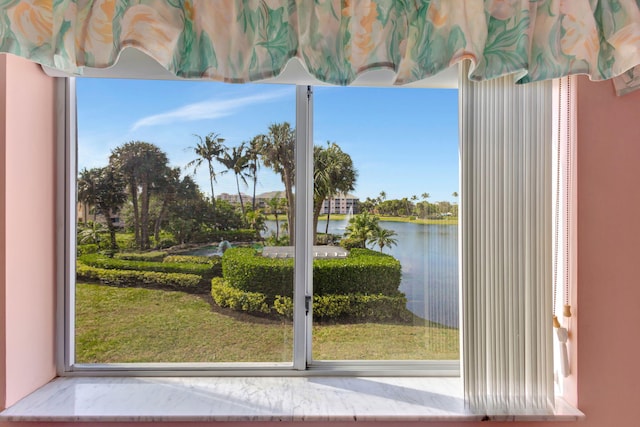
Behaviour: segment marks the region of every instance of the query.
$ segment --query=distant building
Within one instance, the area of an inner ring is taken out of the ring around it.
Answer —
[[[358,209],[359,199],[355,196],[351,194],[343,194],[345,193],[334,196],[336,197],[324,201],[319,214],[325,214],[329,213],[334,214],[353,214],[358,213]]]
[[[239,204],[240,202],[240,198],[238,194],[220,193],[215,199],[220,200],[228,202],[234,204]],[[241,193],[243,203],[245,204],[249,203],[249,205],[252,201],[252,197],[243,193]]]
[[[93,222],[93,221],[102,223],[106,225],[108,220],[101,214],[95,214],[93,206],[78,201],[77,206],[77,222],[80,223]],[[109,220],[116,228],[124,228],[125,224],[119,213],[115,214],[111,214]]]
[[[275,197],[282,199],[286,199],[285,190],[279,191],[272,191],[263,193],[256,195],[256,209],[267,209],[269,201]]]

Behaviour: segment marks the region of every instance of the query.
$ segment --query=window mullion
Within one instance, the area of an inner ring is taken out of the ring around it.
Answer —
[[[313,260],[312,245],[313,232],[312,228],[313,186],[313,156],[312,119],[312,92],[310,86],[296,86],[296,162],[295,185],[295,224],[294,311],[293,321],[294,325],[294,370],[305,370],[311,354],[311,309],[308,313],[305,309],[305,301],[307,297],[312,295],[312,264]]]

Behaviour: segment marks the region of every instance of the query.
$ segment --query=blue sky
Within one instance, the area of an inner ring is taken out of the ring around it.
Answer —
[[[128,141],[138,140],[153,143],[166,152],[172,165],[181,167],[184,173],[194,174],[184,166],[196,157],[190,149],[199,141],[194,135],[204,136],[212,132],[220,134],[227,146],[235,146],[267,130],[270,124],[288,121],[295,127],[295,87],[286,85],[236,85],[207,82],[118,80],[104,79],[77,79],[78,112],[78,169],[105,166],[112,149]],[[385,191],[388,199],[430,193],[430,201],[453,200],[451,193],[458,190],[458,97],[456,89],[426,89],[315,87],[314,92],[314,144],[336,143],[352,158],[359,175],[354,193],[362,200]],[[259,175],[258,193],[283,189],[279,177],[263,166]],[[218,177],[215,193],[236,193],[235,179],[231,173]],[[208,175],[204,168],[194,175],[203,192],[209,193]],[[248,194],[252,190],[241,188]]]

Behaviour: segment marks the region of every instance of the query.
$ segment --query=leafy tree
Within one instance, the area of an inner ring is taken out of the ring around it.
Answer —
[[[316,242],[317,230],[317,225],[321,208],[324,200],[329,200],[339,193],[346,193],[354,189],[357,176],[357,172],[354,167],[350,156],[342,151],[340,147],[335,142],[327,143],[326,147],[314,146],[314,194],[313,227],[313,241]],[[327,217],[327,228],[325,232],[328,235],[328,226],[330,218],[330,205]]]
[[[107,228],[104,224],[100,222],[95,221],[78,227],[78,244],[95,244],[100,245],[102,239],[102,235],[108,232]]]
[[[287,121],[279,124],[272,124],[269,128],[267,135],[259,135],[254,138],[256,147],[262,158],[263,164],[271,169],[280,176],[285,188],[285,195],[288,206],[287,214],[288,224],[288,230],[290,241],[294,242],[295,210],[295,203],[293,190],[294,186],[295,172],[295,131]]]
[[[254,211],[255,210],[250,210],[246,212],[245,220],[247,224],[251,229],[255,230],[258,234],[260,236],[262,232],[267,230],[266,222],[266,218],[260,210]]]
[[[178,188],[180,184],[180,168],[177,167],[173,168],[167,168],[165,172],[155,187],[160,206],[159,207],[158,213],[155,219],[154,236],[157,245],[160,240],[160,233],[162,225],[167,219],[169,207],[176,200],[178,193]]]
[[[136,246],[141,249],[148,249],[150,245],[149,232],[149,208],[152,191],[160,184],[167,169],[168,160],[166,154],[155,145],[150,143],[138,141],[132,141],[114,149],[111,154],[109,162],[110,166],[116,169],[125,179],[133,207],[134,227]],[[140,199],[138,201],[138,191]]]
[[[211,208],[210,204],[206,202],[197,185],[193,180],[191,176],[186,176],[177,184],[175,198],[168,207],[166,228],[172,233],[177,242],[183,244],[192,241],[201,230],[204,223]]]
[[[225,150],[224,142],[225,140],[218,134],[212,132],[205,136],[204,139],[199,135],[195,135],[199,140],[195,147],[189,147],[198,157],[187,163],[186,168],[193,168],[194,174],[196,173],[198,169],[205,161],[208,167],[211,196],[211,203],[213,208],[214,216],[213,220],[215,221],[216,202],[214,190],[214,182],[216,182],[216,173],[214,167],[214,162]]]
[[[242,216],[245,217],[246,215],[244,204],[240,188],[240,179],[247,186],[247,182],[246,178],[250,176],[247,171],[249,167],[249,158],[245,144],[241,143],[239,146],[225,149],[222,156],[217,158],[220,163],[228,169],[224,172],[230,171],[234,173],[237,186],[238,197],[240,201]]]
[[[379,218],[364,211],[363,213],[353,216],[350,220],[346,228],[346,237],[357,242],[357,247],[366,248],[366,244],[373,236],[373,231],[379,228]]]
[[[122,206],[126,201],[127,197],[126,192],[126,183],[123,175],[115,168],[111,166],[107,166],[98,170],[95,183],[95,207],[98,212],[104,216],[110,236],[110,249],[116,252],[118,248],[116,240],[116,229],[111,217],[119,212]]]
[[[368,243],[375,244],[379,246],[381,253],[385,246],[389,247],[397,245],[397,239],[393,238],[398,234],[395,231],[378,226],[371,231],[371,235],[368,240]]]

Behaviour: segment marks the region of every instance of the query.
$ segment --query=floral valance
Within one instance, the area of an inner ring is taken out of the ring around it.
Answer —
[[[15,54],[66,72],[81,74],[83,67],[105,68],[113,65],[124,48],[133,47],[143,51],[176,76],[238,82],[254,81],[277,75],[291,58],[297,57],[313,77],[328,83],[346,85],[367,70],[386,68],[395,72],[395,84],[406,84],[432,75],[466,58],[473,62],[469,76],[477,81],[515,72],[523,83],[574,74],[587,74],[594,80],[610,79],[640,64],[640,2],[631,0],[242,0],[0,0],[0,51]]]

